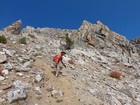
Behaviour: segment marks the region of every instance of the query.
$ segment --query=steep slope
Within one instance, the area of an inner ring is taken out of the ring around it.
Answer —
[[[9,74],[4,74],[4,80],[0,81],[0,94],[1,92],[0,101],[1,105],[54,105],[115,105],[125,105],[123,104],[132,105],[140,105],[140,92],[139,88],[140,84],[140,57],[136,46],[124,37],[112,31],[106,26],[99,21],[95,24],[92,24],[87,21],[83,21],[83,23],[78,30],[65,30],[50,28],[39,28],[35,29],[29,26],[22,30],[19,34],[15,35],[13,29],[14,29],[18,32],[20,32],[16,29],[20,29],[21,21],[16,22],[16,26],[20,28],[17,28],[12,28],[11,32],[5,28],[4,31],[0,31],[0,34],[5,36],[8,39],[7,44],[0,43],[0,58],[4,62],[0,62],[3,69],[8,71]],[[66,50],[67,54],[64,58],[67,68],[63,68],[62,76],[61,74],[57,79],[54,75],[55,71],[52,65],[52,57],[56,54],[61,52],[61,50],[65,50],[65,41],[64,41],[66,33],[75,41],[74,48],[70,50]],[[17,90],[21,91],[21,87],[14,88],[18,86],[13,84],[16,80],[20,80],[23,83],[28,83],[28,89],[23,88],[23,93],[14,94]],[[116,71],[122,74],[120,80],[110,77],[109,75],[111,71]],[[20,44],[18,40],[22,38],[26,36],[27,44]],[[74,64],[67,63],[71,58],[74,62]],[[21,99],[22,94],[26,95],[25,99]],[[16,95],[10,97],[9,92]],[[9,100],[13,100],[11,104]],[[20,97],[16,97],[17,94],[17,96],[20,95]],[[15,26],[13,23],[12,27]]]

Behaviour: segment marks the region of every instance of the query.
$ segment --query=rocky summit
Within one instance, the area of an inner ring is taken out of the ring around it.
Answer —
[[[140,39],[138,38],[130,41],[126,38],[111,30],[105,25],[98,20],[97,23],[93,24],[85,20],[80,27],[76,30],[63,29],[49,28],[35,28],[28,26],[21,30],[22,25],[22,21],[19,20],[0,31],[0,98],[0,105],[140,105]],[[66,54],[63,58],[64,63],[66,64],[66,68],[62,68],[61,74],[57,78],[55,75],[55,70],[52,59],[57,54],[61,52],[65,50]],[[66,34],[68,38],[66,40]]]

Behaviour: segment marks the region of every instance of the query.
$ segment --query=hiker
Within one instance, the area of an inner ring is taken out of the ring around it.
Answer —
[[[67,53],[63,51],[60,53],[62,54],[58,54],[53,57],[53,59],[54,65],[56,69],[56,73],[55,76],[58,77],[59,73],[62,68],[61,64],[60,66],[60,61],[62,63],[65,68],[66,68],[66,67],[62,60],[64,55]]]

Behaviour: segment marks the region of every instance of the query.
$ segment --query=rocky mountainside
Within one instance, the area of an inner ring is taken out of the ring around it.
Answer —
[[[75,30],[62,29],[48,28],[35,28],[28,26],[21,30],[22,23],[20,20],[16,22],[0,31],[0,36],[4,36],[7,40],[5,44],[1,40],[0,47],[0,105],[140,105],[140,52],[140,43],[139,39],[137,39],[130,41],[124,37],[110,30],[110,29],[98,20],[96,24],[92,24],[88,21],[84,21],[79,29]],[[64,61],[67,67],[68,68],[63,68],[62,73],[59,77],[55,77],[55,70],[52,64],[52,60],[53,56],[61,52],[63,50],[67,53],[64,57]],[[65,37],[66,33],[74,42],[74,46],[69,50],[65,49],[66,42],[65,41]]]
[[[135,45],[136,48],[138,53],[139,53],[140,56],[140,37],[135,39],[134,39],[129,42],[132,43],[134,45]]]

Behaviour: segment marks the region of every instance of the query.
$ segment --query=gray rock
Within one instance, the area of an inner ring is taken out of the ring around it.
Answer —
[[[7,98],[10,104],[11,103],[22,99],[26,99],[27,95],[27,91],[26,90],[29,86],[29,84],[22,83],[22,82],[18,80],[14,82],[12,87],[10,91],[8,92],[7,97]]]
[[[15,66],[15,71],[20,72],[26,72],[30,70],[32,68],[26,68],[25,66],[21,65],[19,66]]]
[[[9,62],[4,64],[4,69],[12,70],[11,69],[13,68],[13,64],[12,64]]]
[[[21,77],[25,74],[21,73],[16,73],[16,76],[17,74],[20,78]]]
[[[140,102],[140,93],[138,92],[134,92],[133,94],[133,98],[137,101]]]
[[[36,87],[34,88],[35,94],[40,95],[42,94],[41,89],[40,91],[40,87]]]
[[[52,98],[53,97],[57,97],[59,95],[59,91],[58,91],[54,89],[54,90],[51,91]]]
[[[37,74],[35,78],[36,81],[39,82],[44,78],[39,74]]]
[[[64,94],[65,93],[59,90],[53,89],[51,92],[51,96],[54,97],[63,96]]]
[[[16,52],[14,51],[16,50],[11,50],[3,49],[4,52],[8,55],[12,57],[13,57]]]
[[[31,65],[31,61],[28,61],[24,63],[23,66],[23,67],[27,68],[28,66],[29,68],[33,65]]]

